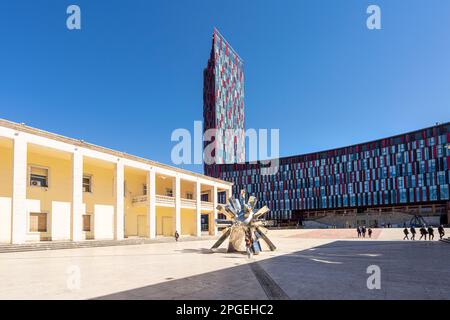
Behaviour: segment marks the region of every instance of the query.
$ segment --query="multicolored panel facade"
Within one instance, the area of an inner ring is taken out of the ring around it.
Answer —
[[[270,208],[269,219],[290,219],[293,214],[324,210],[360,209],[428,204],[440,204],[449,208],[450,160],[450,122],[429,128],[367,143],[321,152],[284,158],[280,158],[278,174],[272,175],[261,175],[261,164],[240,164],[218,165],[211,167],[208,174],[234,183],[233,193],[237,196],[240,190],[244,189]]]
[[[207,66],[204,71],[204,129],[205,133],[209,129],[216,129],[214,142],[215,148],[213,155],[217,164],[236,163],[245,162],[245,134],[244,97],[244,81],[243,62],[236,52],[232,48],[219,32],[215,28],[213,36],[211,53]],[[209,166],[205,164],[205,171],[209,172]],[[210,142],[205,142],[205,148]]]

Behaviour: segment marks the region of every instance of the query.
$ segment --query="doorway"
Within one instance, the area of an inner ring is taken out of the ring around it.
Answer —
[[[137,220],[137,224],[138,236],[141,237],[146,237],[147,235],[147,217],[144,215],[139,215]]]
[[[162,218],[162,227],[163,235],[166,236],[173,236],[174,233],[172,232],[173,224],[173,219],[174,218],[165,216],[163,217]]]

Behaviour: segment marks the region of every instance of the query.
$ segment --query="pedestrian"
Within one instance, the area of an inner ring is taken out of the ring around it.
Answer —
[[[438,228],[438,231],[441,241],[445,235],[445,231],[443,225],[440,225]]]
[[[178,231],[175,231],[175,236],[174,234],[176,242],[178,242],[179,236],[179,235]]]
[[[432,226],[430,225],[428,228],[429,241],[430,240],[434,240],[434,230]]]
[[[361,229],[359,225],[357,228],[357,235],[359,239],[361,236]]]
[[[406,236],[402,239],[404,240],[407,239],[405,240],[409,240],[408,233],[409,235],[409,232],[407,228],[404,228],[403,232],[405,235]]]
[[[247,232],[245,238],[246,249],[247,255],[249,259],[251,259],[253,255],[253,251],[252,247],[253,243],[251,236]]]
[[[413,225],[410,227],[411,239],[411,240],[415,240],[416,231],[414,226]]]
[[[370,239],[372,235],[372,230],[370,227],[368,230],[368,235]]]
[[[362,228],[362,235],[365,239],[366,232],[366,228],[364,225]]]
[[[427,238],[427,232],[425,226],[422,226],[420,229],[421,237],[419,239],[420,241],[423,237],[425,241]]]

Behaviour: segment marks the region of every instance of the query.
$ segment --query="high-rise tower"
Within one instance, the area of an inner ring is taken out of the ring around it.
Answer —
[[[211,52],[207,66],[204,71],[203,109],[204,123],[204,132],[210,129],[214,129],[214,138],[210,141],[206,141],[204,147],[210,145],[214,146],[214,152],[211,153],[214,164],[235,163],[245,162],[245,134],[244,97],[244,82],[243,61],[227,42],[217,29],[214,29]],[[205,174],[213,170],[214,165],[205,164]]]

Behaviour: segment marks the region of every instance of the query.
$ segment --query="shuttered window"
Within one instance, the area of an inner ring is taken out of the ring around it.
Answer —
[[[45,213],[30,213],[30,218],[29,231],[32,232],[47,232],[47,214]]]
[[[91,230],[91,216],[89,215],[83,215],[83,231],[90,232]]]

